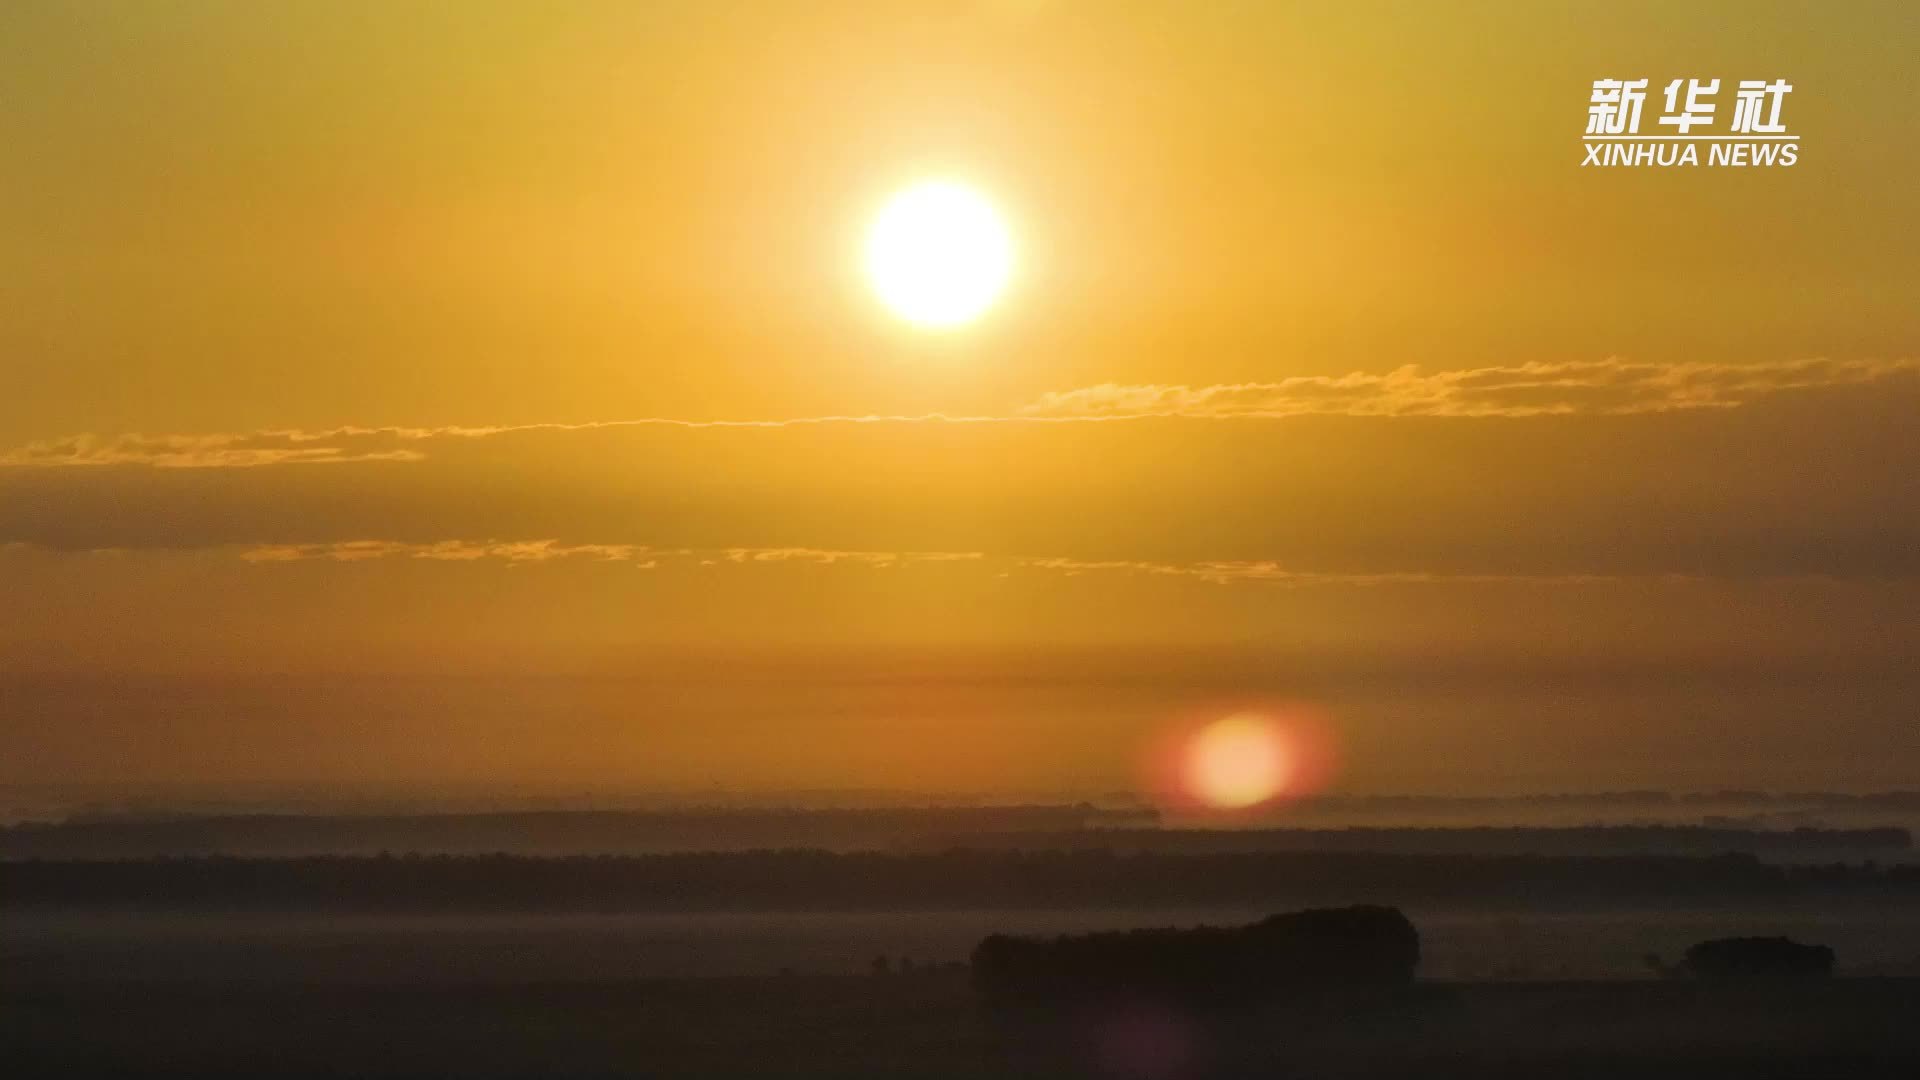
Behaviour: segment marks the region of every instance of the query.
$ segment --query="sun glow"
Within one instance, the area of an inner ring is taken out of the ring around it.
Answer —
[[[1013,271],[1014,247],[1011,231],[991,203],[974,189],[949,181],[926,181],[893,194],[875,218],[868,233],[865,253],[867,277],[883,303],[895,314],[916,325],[938,328],[959,326],[977,320],[1004,291]]]
[[[1254,714],[1235,714],[1209,724],[1194,737],[1185,765],[1187,788],[1205,804],[1222,810],[1241,809],[1268,801],[1285,790],[1293,772],[1293,760],[1285,740],[1269,720]]]

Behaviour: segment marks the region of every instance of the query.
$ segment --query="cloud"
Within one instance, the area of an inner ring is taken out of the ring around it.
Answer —
[[[1208,561],[1178,563],[1120,560],[1082,560],[1066,558],[1024,558],[1015,561],[1022,567],[1074,575],[1106,573],[1183,578],[1212,584],[1259,583],[1290,587],[1340,585],[1364,587],[1413,584],[1515,584],[1553,586],[1580,586],[1632,581],[1660,581],[1679,583],[1701,580],[1691,575],[1533,574],[1439,573],[1419,571],[1355,572],[1321,572],[1292,569],[1271,561]]]
[[[975,563],[1004,573],[1020,570],[1072,576],[1106,574],[1176,578],[1214,585],[1259,584],[1287,587],[1446,584],[1511,584],[1549,586],[1584,586],[1632,581],[1681,583],[1703,580],[1692,575],[1538,574],[1448,573],[1419,571],[1327,572],[1293,569],[1270,560],[1163,562],[1128,560],[1091,560],[1060,557],[995,557],[983,552],[905,551],[857,551],[800,547],[660,548],[627,544],[565,544],[558,541],[447,540],[425,543],[382,540],[362,540],[328,543],[257,546],[243,549],[239,557],[254,564],[308,561],[357,562],[381,559],[411,559],[450,562],[496,561],[515,564],[573,559],[632,563],[646,570],[670,564],[710,567],[767,564],[791,564],[880,568],[941,563]]]
[[[167,435],[128,434],[106,437],[84,434],[34,442],[0,454],[0,468],[44,468],[127,465],[160,468],[246,468],[275,465],[422,460],[426,455],[417,449],[380,445],[356,437],[364,430],[343,428],[332,432],[267,431],[239,434]]]
[[[307,561],[357,562],[381,559],[412,559],[447,562],[499,561],[509,563],[537,563],[573,559],[609,562],[631,562],[645,569],[657,568],[664,561],[696,562],[700,565],[782,563],[887,567],[925,563],[975,561],[987,557],[981,552],[855,551],[795,547],[702,549],[687,548],[663,549],[642,545],[611,543],[566,544],[555,539],[514,541],[488,540],[445,540],[425,543],[387,540],[360,540],[323,543],[262,545],[241,549],[240,558],[252,563],[281,563]]]
[[[276,563],[318,560],[352,562],[391,558],[405,558],[451,562],[467,562],[489,559],[515,563],[534,563],[573,558],[619,561],[636,560],[650,550],[643,546],[623,544],[589,544],[567,545],[554,540],[514,541],[479,541],[451,540],[423,543],[382,540],[359,540],[325,543],[262,545],[244,549],[239,556],[247,562]]]
[[[978,561],[987,558],[982,552],[908,552],[852,551],[789,547],[785,548],[732,548],[725,552],[726,560],[733,563],[767,563],[796,562],[823,565],[846,563],[883,567],[916,563]]]
[[[1737,407],[1763,397],[1787,392],[1858,386],[1920,373],[1920,359],[1838,361],[1819,359],[1738,364],[1646,364],[1611,358],[1605,360],[1526,364],[1431,372],[1410,364],[1385,373],[1355,372],[1337,376],[1299,376],[1278,381],[1200,386],[1109,384],[1046,394],[1020,410],[1026,417],[1099,419],[1160,417],[1275,419],[1303,416],[1506,418],[1575,415],[1623,415]]]
[[[303,562],[359,563],[388,560],[458,563],[493,562],[513,566],[571,561],[631,566],[640,569],[806,566],[887,569],[912,566],[963,565],[1002,579],[1025,572],[1066,577],[1121,576],[1162,578],[1215,586],[1252,585],[1286,588],[1493,585],[1566,588],[1617,585],[1686,585],[1736,581],[1810,585],[1842,584],[1851,579],[1826,573],[1538,572],[1472,572],[1416,570],[1338,571],[1303,569],[1272,560],[1217,560],[1169,561],[991,554],[983,551],[855,550],[802,547],[663,547],[626,543],[565,543],[555,539],[409,541],[364,539],[332,542],[160,548],[105,547],[57,549],[30,542],[0,542],[0,555],[159,557],[211,552],[261,565]],[[1876,577],[1876,581],[1913,580],[1908,574]]]
[[[1003,415],[902,414],[830,415],[777,419],[699,420],[657,417],[584,422],[478,426],[343,426],[324,430],[270,429],[247,432],[176,435],[73,435],[26,444],[0,454],[0,469],[132,466],[173,469],[248,468],[280,465],[423,461],[428,455],[421,444],[545,432],[563,433],[651,427],[687,429],[768,429],[852,425],[948,425],[1085,423],[1163,418],[1272,420],[1305,416],[1503,418],[1584,415],[1610,416],[1733,408],[1779,393],[1862,386],[1920,374],[1920,359],[1771,361],[1748,364],[1651,364],[1613,358],[1428,372],[1413,364],[1389,371],[1299,376],[1276,381],[1195,386],[1172,384],[1104,384],[1046,394]]]
[[[129,465],[176,469],[257,467],[271,465],[423,460],[427,455],[409,444],[443,440],[478,440],[504,435],[544,432],[575,432],[644,427],[695,429],[766,429],[811,426],[881,424],[1027,422],[1023,417],[954,417],[941,414],[908,415],[824,416],[768,420],[686,420],[670,418],[644,418],[574,423],[539,423],[491,426],[383,427],[347,426],[318,430],[280,429],[189,435],[149,435],[136,433],[108,436],[85,433],[29,443],[0,454],[0,468],[49,468]]]

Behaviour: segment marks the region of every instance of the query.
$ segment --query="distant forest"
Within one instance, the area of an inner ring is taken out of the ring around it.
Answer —
[[[971,849],[1040,851],[1101,849],[1120,853],[1345,852],[1499,855],[1713,855],[1743,852],[1791,862],[1904,854],[1911,849],[1911,835],[1905,828],[1825,829],[1802,828],[1774,830],[1658,825],[1651,826],[1539,827],[1376,827],[1257,829],[1088,829],[1064,832],[1031,831],[963,834],[929,839],[925,850]]]
[[[932,834],[1058,831],[1152,822],[1137,812],[1104,811],[1085,804],[982,807],[557,811],[383,815],[308,815],[276,814],[80,819],[50,824],[24,824],[0,829],[0,858],[106,858],[208,854],[252,855],[377,854],[385,851],[460,854],[582,855],[807,848],[839,851],[886,849]]]
[[[247,815],[90,819],[0,828],[0,859],[111,859],[187,855],[281,856],[376,855],[385,852],[551,856],[804,849],[935,853],[955,848],[1184,853],[1331,851],[1421,854],[1668,855],[1756,854],[1786,862],[1902,856],[1912,845],[1906,828],[1759,828],[1727,825],[1479,826],[1200,829],[1163,827],[1153,814],[1080,805],[814,810],[726,809],[666,811],[568,811],[401,815]]]
[[[1704,906],[1803,899],[1920,902],[1920,866],[1874,864],[1772,865],[1746,854],[1709,857],[1576,857],[1278,853],[1196,855],[955,851],[937,854],[789,852],[566,858],[414,856],[271,859],[189,858],[107,861],[20,861],[0,865],[0,909],[278,910],[398,912],[570,912],[1086,908],[1212,905],[1268,908],[1354,903],[1429,904],[1575,909],[1617,905]]]

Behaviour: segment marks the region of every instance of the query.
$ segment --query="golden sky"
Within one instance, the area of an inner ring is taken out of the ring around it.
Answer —
[[[1140,744],[1171,717],[1228,697],[1313,701],[1329,709],[1349,790],[1898,786],[1920,762],[1911,734],[1920,648],[1920,224],[1917,11],[1909,4],[943,3],[9,3],[0,20],[0,783],[470,783],[682,790],[829,787],[1083,792],[1128,786]],[[1679,78],[1787,79],[1800,163],[1773,169],[1581,169],[1580,137],[1594,80]],[[1013,284],[978,324],[932,333],[891,317],[860,276],[862,230],[890,192],[928,176],[961,179],[999,206],[1018,245]]]

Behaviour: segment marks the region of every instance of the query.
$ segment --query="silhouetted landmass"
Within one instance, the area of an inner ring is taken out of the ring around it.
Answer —
[[[1774,865],[1750,856],[1650,857],[1427,856],[1333,853],[1187,855],[960,851],[922,855],[789,851],[547,859],[512,856],[327,857],[287,859],[179,858],[115,861],[20,861],[0,866],[0,906],[41,908],[282,909],[389,911],[643,911],[1084,908],[1199,905],[1250,906],[1417,902],[1501,908],[1588,907],[1611,904],[1688,905],[1805,899],[1920,900],[1920,866],[1856,864]]]
[[[1397,907],[1353,906],[1277,914],[1247,926],[1143,929],[1036,939],[995,934],[982,941],[971,956],[972,983],[983,1001],[996,1008],[1079,1006],[1114,1000],[1140,999],[1208,1006],[1242,1004],[1310,991],[1407,985],[1420,961],[1419,934]]]
[[[1739,937],[1710,940],[1691,946],[1685,954],[1685,969],[1695,976],[1709,978],[1803,977],[1823,977],[1832,975],[1835,962],[1835,952],[1828,946],[1800,944],[1787,937]]]
[[[1434,811],[1487,813],[1519,807],[1565,805],[1584,809],[1597,806],[1612,806],[1624,809],[1695,808],[1745,804],[1757,809],[1784,807],[1907,813],[1920,811],[1920,791],[1903,790],[1863,793],[1812,791],[1779,792],[1749,789],[1675,792],[1655,790],[1469,795],[1376,794],[1362,795],[1333,794],[1316,797],[1313,807],[1334,813],[1363,811],[1418,812]]]
[[[776,820],[802,813],[936,814],[948,810],[1006,811],[1094,810],[1098,824],[1114,826],[1150,824],[1159,818],[1151,800],[1133,791],[1108,791],[1090,799],[1031,796],[1021,803],[956,793],[919,795],[895,791],[859,790],[715,793],[711,802],[692,804],[668,796],[621,792],[521,794],[502,792],[430,795],[417,792],[345,795],[306,791],[230,793],[163,790],[134,795],[88,784],[0,784],[0,822],[108,824],[216,819],[305,818],[385,819],[392,824],[423,818],[463,817],[499,820],[549,814],[630,814],[657,818],[663,826],[675,819],[749,820],[755,814]],[[1293,828],[1469,826],[1703,825],[1722,828],[1865,827],[1896,824],[1920,829],[1920,791],[1840,792],[1729,789],[1712,791],[1641,790],[1512,794],[1322,794],[1305,801],[1284,803],[1246,820]],[[418,845],[382,842],[376,845],[402,851]],[[1073,823],[1058,820],[1037,827],[1060,828]],[[1174,823],[1206,826],[1204,819]]]
[[[1687,948],[1681,963],[1668,966],[1656,955],[1649,954],[1644,959],[1646,967],[1659,976],[1668,979],[1701,978],[1717,980],[1737,979],[1827,977],[1833,974],[1836,957],[1830,946],[1801,944],[1783,936],[1714,938]]]
[[[1701,825],[1720,828],[1871,827],[1885,825],[1920,827],[1920,790],[1859,793],[1811,791],[1787,792],[1731,789],[1727,790],[1673,792],[1656,790],[1474,795],[1395,794],[1328,794],[1278,808],[1265,821],[1279,826],[1322,828],[1348,826],[1504,826],[1579,827],[1597,825]]]
[[[267,856],[377,853],[391,851],[469,854],[581,855],[779,849],[878,850],[937,833],[1074,830],[1103,824],[1132,825],[1142,820],[1139,811],[1111,811],[1080,804],[989,807],[924,807],[800,810],[720,809],[387,815],[243,815],[83,819],[0,828],[0,858],[124,858],[179,855]]]
[[[1029,830],[936,837],[926,843],[927,850],[959,848],[986,850],[1106,850],[1129,853],[1301,852],[1370,852],[1415,854],[1654,855],[1712,855],[1747,852],[1789,862],[1902,853],[1911,849],[1911,834],[1904,828],[1769,830],[1656,825],[1563,828],[1477,827],[1287,829],[1141,829],[1095,828],[1064,831]]]
[[[0,858],[127,858],[186,855],[283,856],[404,852],[445,854],[632,855],[687,851],[745,851],[799,848],[840,851],[986,849],[1192,853],[1328,851],[1433,854],[1649,855],[1751,853],[1788,861],[1825,861],[1895,855],[1912,849],[1906,828],[1780,829],[1653,825],[1570,827],[1405,827],[1174,829],[1140,826],[1143,814],[1081,805],[814,810],[562,811],[528,813],[361,816],[268,815],[86,820],[0,828]]]

